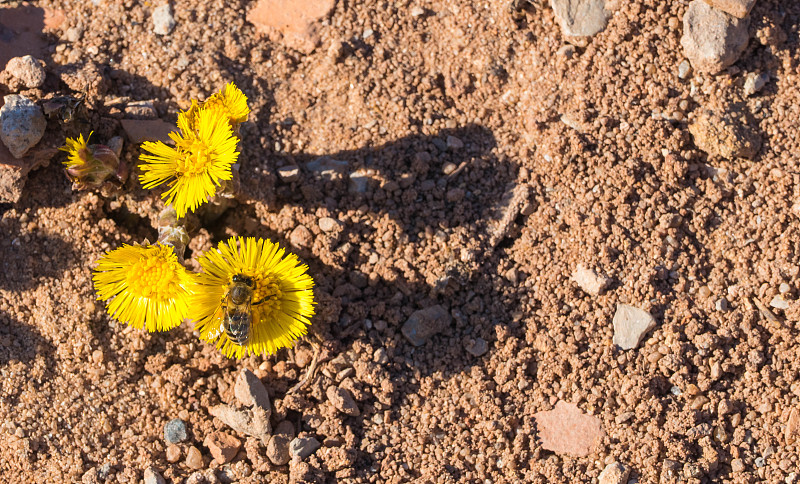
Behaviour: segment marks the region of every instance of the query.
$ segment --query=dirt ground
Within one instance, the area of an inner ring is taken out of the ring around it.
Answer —
[[[38,8],[40,34],[12,45],[45,61],[47,78],[42,88],[15,90],[36,100],[86,89],[89,122],[97,141],[125,135],[119,120],[137,115],[126,107],[135,101],[153,101],[157,116],[171,124],[192,99],[204,99],[231,80],[247,94],[252,112],[242,131],[239,202],[221,215],[195,217],[187,260],[232,235],[270,237],[300,255],[317,282],[318,311],[308,339],[273,356],[228,360],[197,338],[189,321],[170,333],[148,334],[112,322],[93,294],[91,267],[107,249],[156,237],[159,191],[143,191],[133,175],[122,195],[73,191],[60,166],[63,154],[29,175],[19,202],[0,204],[0,482],[140,482],[149,466],[172,482],[597,482],[600,472],[615,460],[630,468],[629,482],[797,482],[800,446],[795,440],[800,406],[799,286],[800,252],[800,2],[759,0],[750,15],[750,43],[736,64],[715,76],[696,73],[680,79],[682,20],[688,1],[617,1],[606,29],[571,49],[547,2],[529,3],[516,13],[508,0],[337,1],[330,16],[317,24],[318,46],[307,52],[262,34],[245,18],[256,2],[174,2],[175,29],[168,36],[153,33],[150,1],[42,1],[33,6],[13,2],[0,5],[0,22],[10,9]],[[234,401],[234,382],[243,367],[260,377],[271,397],[273,427],[285,419],[296,434],[316,438],[322,445],[312,456],[280,466],[269,461],[263,442],[234,431],[209,414],[209,407]],[[752,160],[708,155],[696,146],[687,128],[701,109],[750,114],[763,146]],[[557,402],[573,403],[600,421],[604,434],[585,456],[544,449],[533,414],[553,409]],[[614,313],[621,302],[652,312],[657,324],[636,349],[622,350],[612,343]],[[450,313],[451,324],[415,348],[400,331],[412,312],[439,304]],[[214,462],[205,437],[218,430],[240,439],[242,448],[229,463]],[[589,295],[571,278],[579,263],[609,277],[612,283],[598,295]],[[163,426],[175,417],[185,421],[189,436],[168,454]],[[360,415],[344,415],[327,396],[332,385],[352,393]],[[769,72],[770,80],[760,92],[745,98],[742,85],[750,72]],[[306,165],[324,156],[347,163],[323,175]],[[126,141],[123,157],[135,166],[139,147]],[[286,181],[277,170],[298,165],[299,179]],[[309,382],[294,390],[309,372],[316,347],[318,364]],[[363,192],[353,189],[353,172],[367,177]],[[323,216],[341,222],[329,232],[319,229]],[[47,131],[68,134],[52,120]],[[489,351],[474,351],[482,338]],[[784,305],[769,305],[779,293]]]

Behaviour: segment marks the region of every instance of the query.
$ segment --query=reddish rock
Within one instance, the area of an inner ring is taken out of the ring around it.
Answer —
[[[800,415],[796,407],[791,409],[786,425],[784,434],[786,445],[790,445],[796,441],[797,441],[800,436]]]
[[[321,21],[330,15],[335,5],[335,0],[305,0],[301,2],[290,0],[260,0],[254,8],[247,13],[247,20],[255,25],[257,30],[265,34],[274,42],[280,42],[291,48],[306,54],[310,53],[320,44],[320,37],[319,32]]]
[[[711,6],[738,18],[744,18],[749,14],[757,0],[705,0],[705,2]]]
[[[124,130],[131,142],[136,143],[141,143],[144,141],[162,141],[166,143],[173,144],[168,134],[173,131],[178,131],[176,126],[159,119],[153,120],[127,119],[122,119],[121,123]]]
[[[224,464],[230,462],[236,455],[241,447],[241,442],[236,438],[224,432],[215,432],[205,437],[203,445],[208,447],[214,459],[220,464]]]
[[[584,456],[589,455],[592,449],[601,439],[604,434],[601,421],[596,417],[584,414],[575,404],[559,401],[551,411],[539,412],[534,415],[540,440],[543,448],[561,454],[567,454],[575,456]]]

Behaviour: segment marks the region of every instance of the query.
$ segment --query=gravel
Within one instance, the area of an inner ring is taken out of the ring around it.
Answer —
[[[164,425],[164,438],[167,443],[174,444],[186,441],[188,438],[188,433],[186,423],[182,420],[178,418],[171,420]]]

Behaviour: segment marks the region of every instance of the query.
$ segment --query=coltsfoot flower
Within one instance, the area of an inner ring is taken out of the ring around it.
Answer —
[[[171,248],[160,244],[143,246],[126,244],[105,254],[99,261],[93,275],[94,286],[98,293],[98,299],[106,302],[106,308],[111,316],[138,329],[145,328],[150,332],[169,330],[180,325],[188,312],[189,289],[192,283],[192,274],[178,263],[177,257]]]
[[[200,112],[204,110],[213,110],[218,111],[228,118],[234,132],[238,135],[238,128],[240,124],[247,120],[250,110],[247,104],[247,97],[234,83],[229,83],[223,87],[221,91],[214,94],[203,103],[193,100],[190,108],[180,115],[185,116],[190,127],[195,128],[197,125]]]
[[[235,130],[243,122],[247,120],[250,110],[247,104],[247,96],[232,82],[225,85],[220,92],[212,95],[202,106],[203,109],[219,109],[225,112]]]
[[[248,354],[271,354],[284,347],[291,347],[298,338],[305,334],[314,314],[313,279],[307,274],[308,266],[301,263],[296,255],[288,253],[270,240],[234,237],[220,243],[216,248],[205,253],[199,260],[204,272],[196,274],[189,301],[189,318],[195,322],[195,329],[199,330],[201,339],[213,343],[228,357],[240,358]]]
[[[120,161],[115,152],[107,146],[98,144],[88,145],[88,140],[91,136],[91,132],[85,141],[81,133],[77,138],[66,138],[66,144],[58,149],[67,152],[67,159],[63,162],[68,176],[78,189],[93,188],[100,187],[109,177],[114,177],[119,184],[124,183],[128,173],[126,165]]]
[[[176,145],[175,149],[161,142],[143,142],[142,149],[150,153],[140,155],[142,162],[140,180],[144,188],[153,188],[167,182],[169,188],[161,197],[175,207],[178,217],[183,217],[189,211],[194,211],[214,195],[223,180],[231,180],[232,176],[231,166],[237,161],[239,153],[236,149],[238,139],[234,136],[226,115],[220,110],[211,110],[199,109],[195,127],[185,112],[179,116],[178,125],[180,133],[173,132],[169,135]]]

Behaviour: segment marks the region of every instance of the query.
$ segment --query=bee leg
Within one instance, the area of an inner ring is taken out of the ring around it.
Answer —
[[[251,304],[253,306],[259,305],[265,302],[274,296],[275,295],[270,295],[258,301]]]

